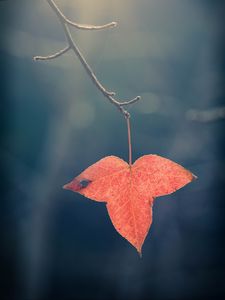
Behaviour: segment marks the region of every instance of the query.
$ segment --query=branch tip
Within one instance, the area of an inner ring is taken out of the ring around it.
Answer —
[[[141,96],[136,96],[136,97],[128,101],[123,102],[119,103],[119,106],[122,106],[120,107],[125,106],[136,103],[137,102],[140,100],[141,100]]]
[[[111,25],[112,23],[112,27],[115,27],[119,24],[116,22],[112,22]]]
[[[41,60],[50,60],[58,57],[62,55],[67,52],[70,48],[70,46],[68,46],[63,49],[53,54],[46,56],[34,56],[33,59],[34,61]]]

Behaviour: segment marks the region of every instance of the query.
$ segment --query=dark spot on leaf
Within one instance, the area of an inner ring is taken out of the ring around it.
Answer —
[[[91,180],[85,179],[84,179],[80,181],[81,188],[84,188],[88,186],[91,182]]]

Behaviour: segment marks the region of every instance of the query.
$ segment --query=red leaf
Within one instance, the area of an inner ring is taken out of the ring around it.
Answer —
[[[115,156],[109,156],[102,159],[89,167],[69,183],[64,186],[64,188],[77,192],[95,201],[106,202],[108,212],[111,220],[116,230],[135,247],[140,254],[142,246],[152,222],[152,206],[155,197],[170,194],[192,181],[196,176],[178,164],[165,158],[155,155],[145,155],[140,158],[131,166],[121,159]]]

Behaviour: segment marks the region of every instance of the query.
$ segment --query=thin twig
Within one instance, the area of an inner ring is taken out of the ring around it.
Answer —
[[[100,30],[108,28],[112,28],[117,26],[117,22],[113,22],[102,25],[94,25],[84,24],[80,24],[73,22],[69,21],[71,20],[66,19],[66,22],[72,26],[76,27],[77,29],[90,30]]]
[[[35,60],[50,60],[60,56],[65,53],[70,49],[70,46],[68,46],[63,49],[53,54],[46,56],[35,56],[34,55],[33,60],[37,61]]]
[[[66,17],[58,7],[55,3],[55,2],[50,0],[50,1],[47,0],[47,1],[53,9],[59,18],[61,19],[66,23],[77,28],[77,29],[88,30],[100,30],[108,28],[112,28],[117,26],[117,22],[112,22],[102,25],[98,25],[80,24],[73,22],[66,18]]]
[[[71,35],[68,25],[74,26],[79,29],[96,30],[108,28],[117,26],[117,22],[112,22],[101,26],[87,25],[78,24],[70,21],[65,16],[58,7],[53,0],[46,0],[57,16],[62,25],[68,44],[68,46],[62,50],[54,54],[45,57],[39,56],[34,57],[35,60],[44,60],[53,59],[57,57],[62,55],[70,49],[72,49],[78,58],[91,79],[95,85],[102,93],[112,104],[116,106],[126,119],[130,119],[130,114],[124,107],[134,103],[140,100],[142,97],[138,96],[133,99],[126,101],[122,102],[114,98],[115,93],[107,90],[105,88],[100,82],[97,78],[95,74],[90,66],[87,62],[83,55],[74,41]]]
[[[136,103],[137,102],[142,98],[140,96],[136,96],[136,97],[128,101],[125,101],[121,103],[118,104],[121,106],[125,106]]]

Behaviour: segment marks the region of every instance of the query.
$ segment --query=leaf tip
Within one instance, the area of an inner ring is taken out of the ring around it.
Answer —
[[[65,189],[69,190],[70,188],[70,183],[66,183],[68,184],[63,185],[62,188]]]
[[[141,250],[139,250],[141,251],[137,250],[138,253],[140,258],[142,258],[142,254]]]
[[[140,245],[133,245],[137,251],[140,258],[142,258],[142,247],[143,243]]]
[[[192,181],[197,180],[199,178],[197,176],[192,173]]]
[[[82,189],[86,188],[92,181],[88,179],[85,179],[79,180],[76,178],[75,178],[70,182],[68,183],[63,186],[63,189],[71,190],[75,192],[80,191]]]
[[[63,189],[69,190],[76,191],[79,189],[79,181],[78,181],[75,179],[74,178],[71,182],[67,183],[64,185],[63,184]]]

